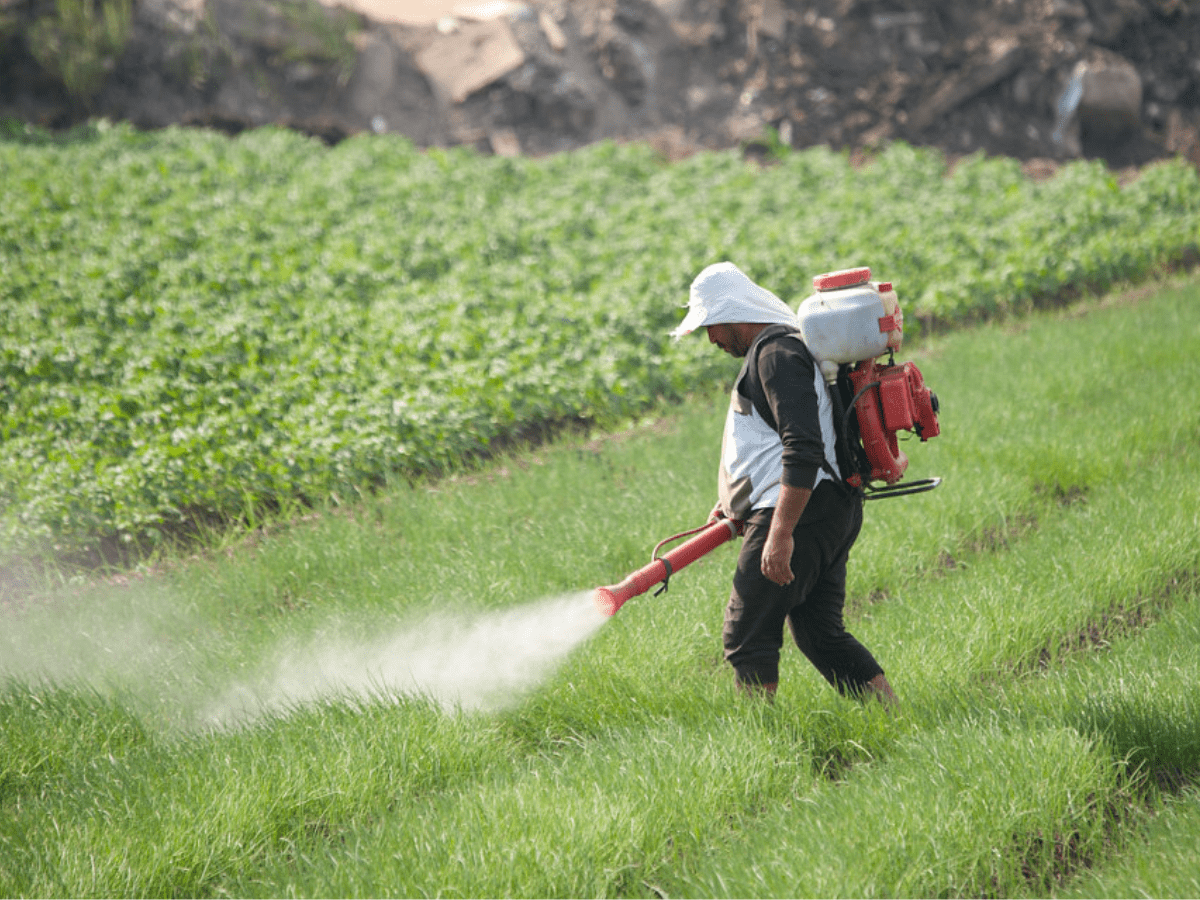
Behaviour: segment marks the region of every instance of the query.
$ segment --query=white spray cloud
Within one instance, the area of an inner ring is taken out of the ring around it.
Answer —
[[[592,636],[609,619],[594,606],[591,591],[538,601],[520,607],[469,614],[436,614],[366,640],[331,635],[281,650],[272,664],[264,666],[260,675],[232,688],[205,710],[202,724],[212,727],[245,724],[263,715],[277,714],[298,705],[324,699],[366,699],[397,694],[419,695],[436,701],[448,709],[481,710],[500,708],[515,701],[551,674],[570,652]]]
[[[83,683],[98,687],[126,688],[161,678],[164,672],[185,670],[195,665],[195,647],[189,637],[197,631],[188,612],[158,596],[115,591],[109,594],[0,604],[0,678],[63,685]]]
[[[520,700],[609,619],[594,604],[591,591],[555,597],[501,610],[440,612],[404,622],[373,622],[369,633],[362,622],[343,623],[309,639],[284,641],[260,662],[245,660],[236,684],[221,683],[219,657],[229,658],[184,605],[164,595],[120,592],[107,596],[19,608],[5,603],[0,609],[0,678],[59,685],[86,684],[103,690],[116,689],[184,729],[240,726],[315,701],[366,701],[411,694],[435,701],[448,710],[493,710]]]

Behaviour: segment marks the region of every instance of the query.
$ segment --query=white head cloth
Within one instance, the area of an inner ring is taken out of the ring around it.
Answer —
[[[688,312],[681,324],[669,333],[675,339],[707,325],[734,323],[760,323],[798,325],[798,321],[792,310],[777,296],[756,284],[730,262],[721,262],[706,267],[692,282],[689,293]]]

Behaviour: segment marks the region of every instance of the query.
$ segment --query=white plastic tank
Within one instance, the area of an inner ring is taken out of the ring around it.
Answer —
[[[898,350],[902,340],[902,316],[896,294],[889,282],[871,282],[869,266],[817,275],[813,280],[816,293],[802,301],[797,310],[800,328],[807,345],[819,363],[827,380],[835,380],[838,365],[872,359],[892,350]]]

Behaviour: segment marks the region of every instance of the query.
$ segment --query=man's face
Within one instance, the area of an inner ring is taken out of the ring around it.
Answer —
[[[709,341],[718,346],[724,351],[735,357],[744,357],[749,349],[749,343],[744,340],[742,334],[731,324],[724,323],[706,326]]]

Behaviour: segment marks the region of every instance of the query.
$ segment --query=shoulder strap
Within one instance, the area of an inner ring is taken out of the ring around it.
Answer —
[[[843,481],[860,492],[868,481],[871,471],[871,465],[862,444],[857,416],[853,414],[854,388],[849,378],[850,364],[839,365],[836,383],[829,386],[834,412],[834,424],[837,435],[837,454],[838,464],[843,473]]]
[[[776,427],[775,417],[765,402],[765,395],[759,382],[758,369],[758,357],[764,347],[772,341],[782,337],[794,337],[796,343],[816,366],[816,362],[797,328],[788,325],[778,324],[768,326],[759,334],[748,352],[744,363],[735,383],[735,389],[753,403],[758,413],[772,428]],[[741,390],[742,386],[745,381],[750,381],[747,390]]]
[[[859,494],[869,478],[871,467],[862,445],[857,418],[849,407],[854,398],[853,387],[849,379],[850,365],[844,364],[839,366],[837,382],[831,385],[822,379],[831,400],[836,444],[835,448],[837,464],[840,473],[822,456],[821,467],[833,481],[848,490]],[[775,425],[773,414],[765,405],[765,396],[758,382],[757,359],[759,353],[770,341],[790,336],[816,369],[820,365],[804,341],[799,329],[786,325],[771,325],[760,334],[751,348],[734,388],[753,403],[760,416],[774,429]],[[739,390],[746,379],[750,381],[747,391]]]

